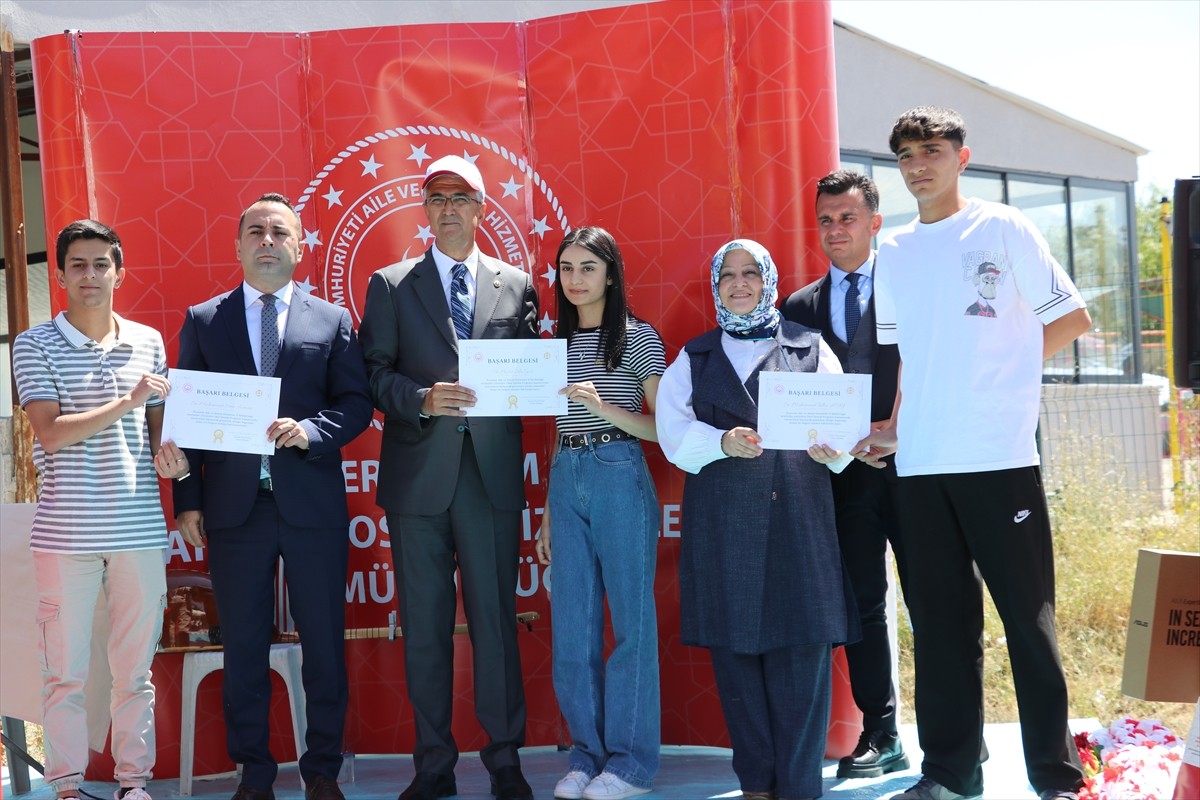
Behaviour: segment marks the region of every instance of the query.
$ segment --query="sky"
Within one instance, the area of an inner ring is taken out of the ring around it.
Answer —
[[[1125,139],[1151,151],[1138,159],[1138,198],[1148,193],[1152,184],[1171,195],[1175,179],[1200,174],[1200,0],[832,0],[832,14],[836,20]]]

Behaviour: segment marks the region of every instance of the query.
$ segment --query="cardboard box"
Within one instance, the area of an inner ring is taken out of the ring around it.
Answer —
[[[1143,548],[1139,551],[1135,582],[1128,627],[1122,687],[1123,694],[1144,700],[1195,703],[1200,695],[1200,553],[1186,553]]]

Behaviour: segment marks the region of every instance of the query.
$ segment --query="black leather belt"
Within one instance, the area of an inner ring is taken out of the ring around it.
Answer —
[[[272,485],[272,481],[270,477],[260,478],[258,488],[260,492],[264,492],[271,493],[273,490]]]
[[[637,440],[635,436],[615,427],[611,427],[602,430],[579,434],[570,434],[562,435],[560,439],[561,446],[571,449],[580,449],[590,445],[594,446],[615,441],[628,440]]]

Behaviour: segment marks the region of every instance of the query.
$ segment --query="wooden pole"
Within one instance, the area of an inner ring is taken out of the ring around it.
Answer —
[[[17,334],[29,328],[28,290],[26,248],[26,228],[24,214],[14,43],[9,18],[0,15],[0,112],[0,197],[2,201],[2,217],[8,322],[8,339],[11,345]],[[32,502],[36,500],[36,476],[32,462],[32,432],[18,402],[14,402],[13,417],[13,444],[16,502]],[[12,377],[11,350],[10,345],[10,362],[7,366]]]

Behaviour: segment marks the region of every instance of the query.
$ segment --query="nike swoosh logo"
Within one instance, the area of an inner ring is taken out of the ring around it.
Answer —
[[[1014,523],[1020,523],[1030,516],[1030,510],[1022,510],[1015,515],[1013,519]]]

